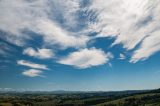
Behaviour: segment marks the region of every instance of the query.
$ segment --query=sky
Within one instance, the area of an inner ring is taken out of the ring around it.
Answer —
[[[52,91],[56,90],[79,91],[105,91],[128,90],[151,89],[160,88],[160,29],[160,0],[32,0],[0,0],[0,90],[35,91]]]

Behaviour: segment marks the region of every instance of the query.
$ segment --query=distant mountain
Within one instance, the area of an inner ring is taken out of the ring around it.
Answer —
[[[152,92],[158,92],[159,94],[160,90],[160,89],[154,89],[152,90],[132,90],[118,91],[67,91],[63,90],[51,91],[25,91],[11,90],[12,91],[8,90],[1,90],[0,93],[18,93],[33,94],[78,94],[76,93],[88,94],[92,93],[93,94],[110,95],[118,95],[131,94],[140,93],[144,93],[149,92],[147,93]]]

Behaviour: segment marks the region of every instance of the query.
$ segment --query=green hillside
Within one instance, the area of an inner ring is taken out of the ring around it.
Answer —
[[[160,93],[152,93],[150,94],[140,94],[136,95],[122,98],[110,101],[95,105],[98,106],[160,106]]]
[[[0,106],[160,106],[160,89],[156,89],[158,90],[152,90],[132,91],[127,91],[107,92],[64,92],[57,93],[53,92],[25,92],[19,93],[15,92],[5,93],[0,93]]]

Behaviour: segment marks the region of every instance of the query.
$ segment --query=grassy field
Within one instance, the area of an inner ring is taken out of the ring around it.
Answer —
[[[153,93],[149,94],[140,94],[132,96],[122,98],[111,101],[106,102],[95,105],[98,106],[160,106],[160,93]]]

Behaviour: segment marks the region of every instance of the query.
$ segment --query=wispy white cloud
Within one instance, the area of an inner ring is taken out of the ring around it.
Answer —
[[[27,48],[23,51],[23,55],[24,54],[38,58],[42,59],[46,59],[54,57],[54,54],[52,50],[50,49],[46,49],[44,48],[36,50],[30,47],[28,48]]]
[[[93,0],[91,6],[90,4],[89,10],[94,11],[97,15],[97,19],[94,23],[90,23],[90,29],[97,31],[99,33],[96,37],[115,37],[115,42],[111,45],[120,44],[120,43],[128,50],[130,50],[134,48],[139,44],[142,42],[142,43],[141,47],[150,49],[149,51],[155,51],[153,50],[152,50],[154,47],[150,48],[146,45],[146,40],[144,39],[148,36],[156,36],[152,34],[152,33],[160,30],[160,13],[159,15],[160,7],[160,1],[158,0],[150,1],[152,0],[110,0],[106,2],[105,0]],[[149,55],[145,55],[145,57],[148,57],[154,53],[148,53],[145,50],[144,52]],[[152,43],[154,44],[150,44],[155,46],[153,41],[149,41],[149,37],[147,41]],[[131,58],[137,58],[137,53]],[[159,33],[155,33],[158,34],[156,38],[160,38]],[[140,50],[135,51],[139,53]]]
[[[27,66],[28,67],[37,69],[41,69],[48,70],[47,66],[45,65],[33,63],[28,61],[22,60],[18,60],[17,63],[19,65]]]
[[[124,54],[120,53],[119,58],[120,59],[122,60],[126,58],[126,56]]]
[[[66,57],[62,58],[57,62],[59,63],[69,65],[74,66],[78,68],[85,69],[83,68],[88,68],[92,66],[96,66],[101,65],[106,63],[112,58],[113,58],[112,54],[111,53],[107,53],[107,54],[103,51],[99,49],[92,48],[90,49],[82,49],[78,51],[71,53]]]
[[[21,73],[24,75],[29,77],[33,77],[42,76],[42,74],[41,76],[42,72],[43,71],[34,69],[31,69],[27,70]]]
[[[0,3],[0,30],[4,31],[11,34],[9,34],[3,37],[11,42],[21,46],[25,44],[25,40],[31,38],[31,36],[22,32],[27,31],[32,31],[41,35],[46,43],[51,45],[53,44],[57,44],[61,46],[62,47],[78,47],[85,46],[86,42],[89,40],[87,36],[81,35],[77,35],[77,32],[75,33],[70,30],[78,25],[77,22],[78,22],[76,13],[79,9],[79,0],[70,0],[66,2],[65,0],[49,0],[51,1],[45,0],[47,1],[41,0],[32,1],[20,0],[15,1],[5,0],[1,0]],[[60,18],[64,18],[62,20],[64,21],[65,25],[61,25],[61,24],[58,19]]]
[[[68,0],[66,3],[66,0],[57,0],[59,1],[55,0],[52,0],[53,5],[52,8],[53,8],[52,11],[53,11],[55,16],[52,17],[61,18],[64,22],[65,26],[70,27],[68,28],[72,28],[77,27],[77,26],[79,23],[78,19],[76,18],[78,18],[77,13],[80,9],[80,0]]]
[[[143,41],[141,45],[134,53],[130,61],[130,62],[134,63],[140,60],[144,60],[148,58],[155,53],[159,51],[160,51],[160,31],[156,31],[156,32],[151,33],[151,36],[146,37]]]
[[[0,42],[0,55],[4,57],[9,57],[11,55],[7,52],[9,52],[13,50],[13,48],[7,44],[3,42]]]
[[[159,15],[160,7],[160,1],[158,0],[109,0],[107,2],[104,0],[94,0],[90,1],[91,4],[86,7],[82,10],[81,6],[82,0],[38,0],[34,1],[28,0],[18,0],[14,1],[8,0],[0,0],[0,30],[6,32],[6,36],[0,36],[0,38],[4,39],[17,45],[22,46],[26,43],[25,40],[28,39],[32,39],[31,35],[25,32],[29,31],[37,33],[33,35],[36,36],[43,37],[44,45],[57,46],[63,48],[73,47],[80,49],[78,52],[74,52],[69,55],[68,58],[62,58],[65,60],[59,60],[60,63],[71,65],[79,67],[89,67],[94,66],[99,63],[92,64],[87,62],[92,60],[91,56],[89,60],[84,58],[83,54],[81,54],[82,59],[78,58],[73,58],[77,61],[83,60],[84,64],[80,63],[76,63],[76,65],[69,60],[69,56],[72,59],[76,53],[76,55],[84,52],[80,51],[91,51],[91,49],[81,49],[86,47],[88,41],[92,40],[91,36],[86,36],[92,32],[96,32],[98,33],[95,39],[98,37],[114,37],[115,41],[111,45],[122,44],[126,50],[136,50],[131,57],[131,62],[136,62],[140,60],[146,59],[153,54],[159,51],[160,49],[154,42],[148,44],[146,43],[153,39],[159,39],[160,24],[160,13]],[[49,58],[54,56],[54,54],[51,50],[47,49],[39,49],[35,50],[31,48],[27,48],[23,53],[27,55],[43,59]],[[86,26],[82,29],[79,27],[83,26],[81,23],[82,21],[78,15],[82,12],[82,11],[86,13],[86,20],[84,21]],[[125,58],[121,54],[120,59]],[[141,56],[143,51],[145,55]],[[0,54],[4,52],[0,50]],[[140,46],[137,50],[137,45]],[[93,60],[95,59],[93,56]]]
[[[68,47],[76,47],[76,48],[80,47],[84,47],[89,40],[90,40],[89,37],[82,35],[75,35],[75,33],[71,32],[68,31],[63,29],[55,23],[53,21],[49,20],[44,20],[44,19],[42,20],[38,20],[37,23],[37,27],[34,28],[34,30],[38,33],[42,34],[44,38],[44,41],[48,44],[54,44],[52,45],[56,44],[60,45],[60,46],[65,48]]]
[[[0,27],[1,31],[4,31],[10,34],[7,35],[3,37],[6,37],[4,38],[11,42],[21,46],[22,45],[26,42],[23,41],[30,36],[28,35],[24,35],[22,32],[23,30],[28,29],[32,27],[31,24],[33,24],[34,20],[35,20],[39,17],[37,16],[41,16],[45,17],[46,12],[45,14],[46,9],[45,8],[41,8],[46,4],[45,0],[44,3],[42,0],[38,2],[39,1],[30,2],[23,0],[12,1],[8,0],[1,0],[0,3],[0,24],[1,22]]]

